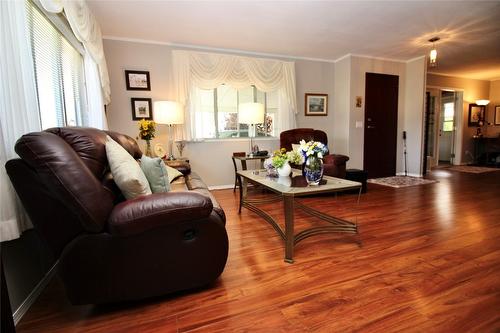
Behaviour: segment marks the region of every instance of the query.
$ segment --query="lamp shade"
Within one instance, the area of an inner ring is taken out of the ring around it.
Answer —
[[[168,125],[177,124],[183,124],[184,122],[183,115],[183,111],[179,103],[171,101],[155,101],[154,104],[154,119],[156,123],[163,124],[170,124]]]
[[[488,105],[490,101],[485,99],[480,99],[482,100],[476,100],[476,104],[481,106],[485,105],[484,106]]]
[[[243,103],[239,104],[239,108],[238,119],[239,123],[248,124],[258,124],[264,122],[264,116],[265,112],[264,105],[260,103]]]

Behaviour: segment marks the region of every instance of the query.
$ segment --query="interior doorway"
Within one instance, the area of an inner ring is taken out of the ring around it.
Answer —
[[[460,164],[461,156],[461,139],[460,141],[463,112],[463,92],[451,89],[428,87],[426,93],[426,100],[424,148],[424,173],[439,165],[453,165]]]

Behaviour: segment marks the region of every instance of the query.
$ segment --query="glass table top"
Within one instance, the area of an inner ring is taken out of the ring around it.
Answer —
[[[246,170],[238,171],[237,174],[251,181],[267,187],[267,188],[284,195],[304,195],[316,193],[338,192],[353,189],[359,189],[362,185],[361,183],[344,179],[324,176],[321,185],[308,185],[305,179],[302,175],[301,171],[292,168],[292,177],[269,177],[265,169],[259,170]]]

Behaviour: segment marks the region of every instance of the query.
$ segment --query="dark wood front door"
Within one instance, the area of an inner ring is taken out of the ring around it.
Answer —
[[[364,143],[364,170],[368,172],[369,178],[394,176],[396,172],[397,130],[398,94],[399,76],[371,73],[366,73],[365,98],[365,120]]]

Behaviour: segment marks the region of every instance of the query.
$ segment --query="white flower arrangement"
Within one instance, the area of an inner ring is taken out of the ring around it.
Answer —
[[[310,141],[306,142],[305,140],[301,140],[300,143],[300,151],[305,159],[310,156],[315,156],[321,159],[326,155],[328,154],[328,149],[323,143],[316,141]]]

